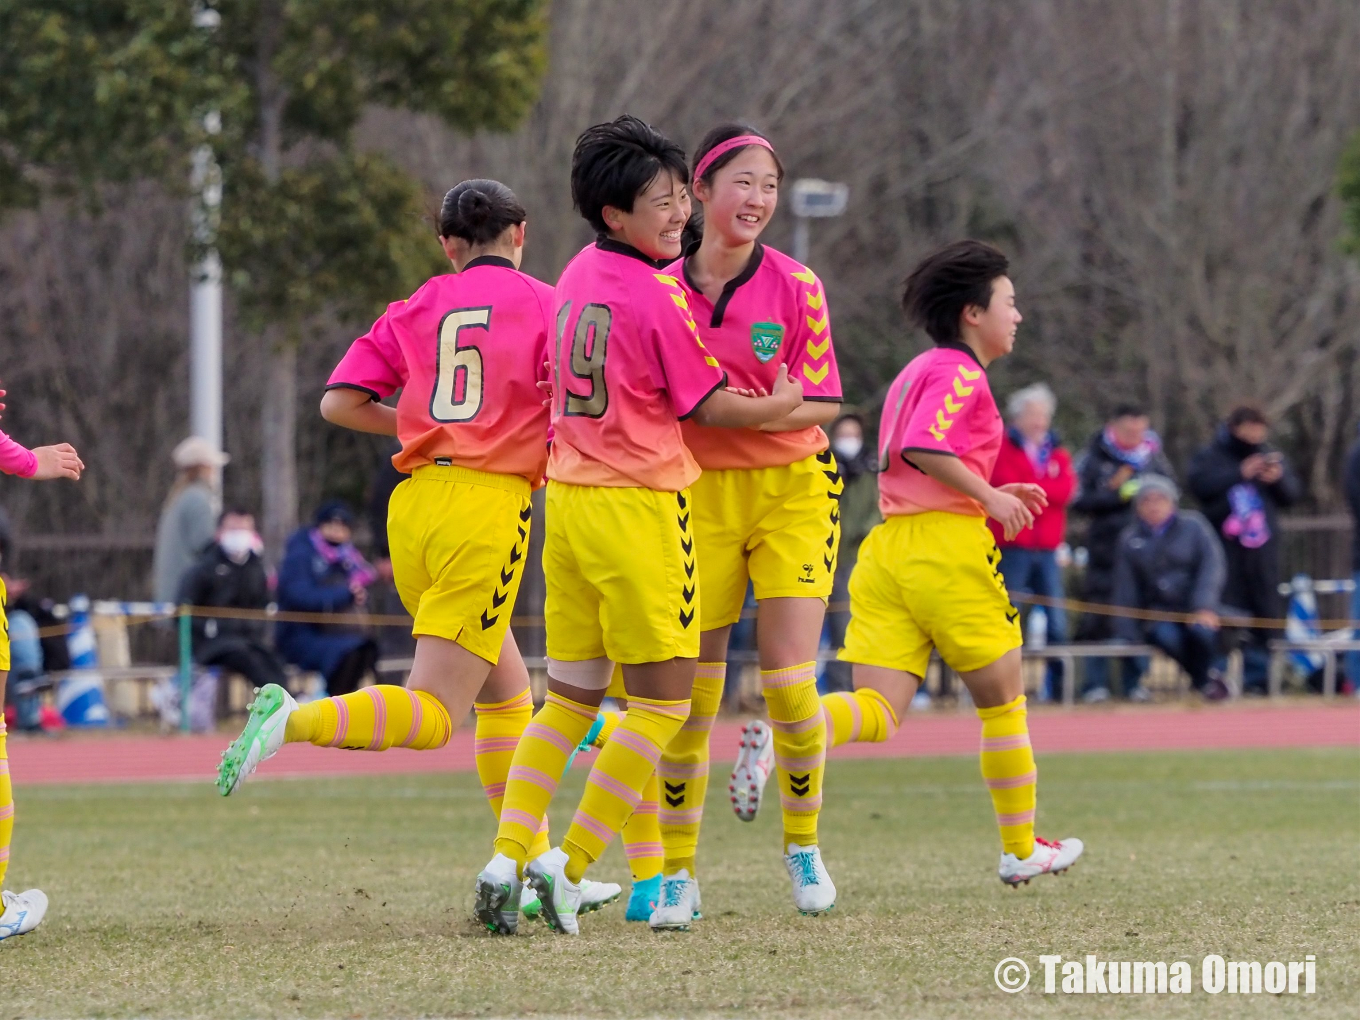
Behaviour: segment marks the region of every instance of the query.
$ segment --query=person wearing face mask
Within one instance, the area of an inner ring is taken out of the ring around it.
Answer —
[[[286,660],[303,669],[322,673],[329,696],[352,693],[377,663],[377,643],[360,630],[343,624],[343,614],[364,609],[367,603],[367,587],[377,579],[377,573],[352,544],[353,513],[343,501],[335,500],[323,504],[315,514],[313,526],[300,528],[288,540],[278,576],[278,606],[283,611],[337,615],[337,623],[281,622],[275,632],[276,647]]]
[[[1008,591],[1059,600],[1064,597],[1063,582],[1056,549],[1064,540],[1066,528],[1066,509],[1074,493],[1075,477],[1070,456],[1051,427],[1057,401],[1051,389],[1042,381],[1015,392],[1008,403],[1010,425],[1001,444],[991,481],[995,487],[1018,481],[1038,484],[1048,496],[1048,505],[1035,516],[1034,524],[1007,541],[996,521],[988,520],[1002,552],[1001,569]],[[1048,644],[1060,644],[1066,640],[1066,618],[1063,608],[1051,605],[1045,608]],[[1041,700],[1052,700],[1060,690],[1063,665],[1054,659],[1048,665]]]
[[[220,515],[213,542],[182,578],[178,594],[178,603],[190,606],[264,611],[270,602],[270,582],[261,555],[263,544],[255,529],[254,515],[239,509],[228,509]],[[257,687],[270,683],[284,684],[285,675],[282,663],[266,643],[266,622],[262,619],[244,619],[232,617],[194,616],[192,622],[193,651],[196,663],[240,674]]]
[[[848,582],[858,557],[859,547],[872,528],[883,520],[878,507],[877,459],[873,449],[865,449],[863,421],[858,414],[850,413],[837,418],[828,429],[831,446],[845,483],[840,500],[841,536],[831,601],[832,605],[848,603]],[[853,690],[851,664],[834,660],[826,664],[828,688],[833,691]],[[828,613],[831,646],[838,649],[843,643],[850,612],[843,610]]]

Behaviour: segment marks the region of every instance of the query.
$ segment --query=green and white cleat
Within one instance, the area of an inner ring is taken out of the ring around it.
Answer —
[[[564,874],[568,856],[559,848],[554,848],[540,856],[529,864],[525,873],[525,883],[532,886],[542,905],[543,918],[551,929],[560,934],[575,935],[579,933],[578,919],[582,894],[582,887],[571,882]]]
[[[583,878],[581,885],[581,901],[577,912],[582,914],[596,911],[619,899],[622,891],[621,886],[615,883],[598,882]]]
[[[542,904],[530,883],[525,883],[521,886],[519,909],[525,920],[533,922],[540,919],[542,915]]]
[[[287,718],[300,707],[289,693],[277,684],[269,684],[255,690],[255,699],[249,706],[250,716],[240,736],[223,752],[216,782],[219,793],[223,796],[228,796],[236,791],[244,780],[252,774],[261,763],[274,755],[284,743]]]
[[[520,909],[525,908],[525,899],[530,893],[529,887],[520,882],[516,862],[499,852],[477,876],[475,913],[478,921],[488,930],[496,934],[513,935],[517,932]],[[535,897],[534,913],[530,917],[538,917],[539,908]]]

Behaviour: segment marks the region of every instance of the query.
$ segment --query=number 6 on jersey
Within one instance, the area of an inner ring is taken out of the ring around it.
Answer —
[[[491,306],[448,311],[439,325],[435,388],[431,395],[430,414],[435,421],[443,423],[465,422],[474,418],[481,408],[483,396],[483,360],[480,350],[474,345],[459,346],[462,330],[473,328],[487,329],[490,321]],[[460,368],[464,374],[461,397],[458,392],[457,380]]]

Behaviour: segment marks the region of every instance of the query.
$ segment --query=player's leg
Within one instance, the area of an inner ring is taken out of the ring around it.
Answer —
[[[16,893],[4,890],[4,881],[9,863],[10,845],[14,822],[14,808],[6,745],[7,736],[3,713],[0,711],[0,940],[30,932],[41,922],[47,910],[48,902],[44,893],[36,889]],[[4,704],[10,657],[7,627],[0,626],[0,707]],[[0,613],[3,614],[5,590],[0,580]],[[4,617],[0,615],[0,625]]]

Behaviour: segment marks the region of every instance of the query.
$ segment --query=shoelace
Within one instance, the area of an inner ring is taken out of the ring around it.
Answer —
[[[1049,841],[1041,837],[1035,837],[1035,842],[1051,849],[1060,849],[1060,842],[1053,841]]]
[[[819,884],[819,878],[817,873],[815,854],[811,851],[803,851],[794,855],[791,859],[796,878],[802,886]]]
[[[663,882],[662,895],[664,906],[671,907],[681,906],[683,902],[683,895],[687,882],[683,880],[674,880],[668,879]]]

